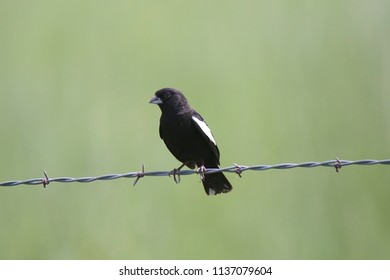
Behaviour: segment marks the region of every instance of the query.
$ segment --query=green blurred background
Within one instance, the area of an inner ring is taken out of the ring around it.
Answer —
[[[158,135],[159,109],[147,103],[157,89],[168,86],[182,90],[194,108],[204,116],[216,136],[222,155],[221,166],[331,160],[337,157],[352,160],[369,158],[380,159],[390,158],[390,2],[385,0],[363,1],[125,1],[6,1],[0,1],[0,157],[0,181],[41,177],[44,168],[51,177],[78,177],[138,171],[144,162],[147,171],[170,170],[179,164],[168,151]],[[167,177],[142,178],[134,189],[132,179],[69,184],[53,183],[45,188],[39,186],[0,187],[0,259],[390,259],[390,170],[388,166],[353,166],[343,168],[339,174],[330,168],[275,170],[260,172],[245,172],[242,179],[233,174],[226,174],[234,186],[233,192],[215,197],[207,197],[197,176],[183,176],[180,185]]]

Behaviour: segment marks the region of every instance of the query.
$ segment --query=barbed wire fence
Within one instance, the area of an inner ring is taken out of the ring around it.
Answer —
[[[43,185],[44,188],[50,183],[54,182],[63,183],[72,183],[76,182],[81,183],[88,183],[96,181],[100,181],[115,180],[121,178],[135,178],[133,185],[136,185],[141,178],[149,176],[173,176],[176,183],[180,181],[180,177],[180,176],[185,175],[200,174],[200,170],[181,170],[176,172],[170,171],[150,171],[146,172],[143,164],[141,170],[142,171],[119,174],[110,174],[92,177],[82,177],[78,178],[68,177],[64,177],[50,178],[45,170],[43,178],[36,178],[24,180],[18,180],[2,182],[0,184],[1,187],[12,187],[20,185]],[[339,160],[337,157],[335,160],[331,160],[320,162],[285,163],[270,165],[256,165],[248,166],[236,164],[228,167],[208,169],[202,174],[208,174],[220,172],[224,172],[235,173],[241,177],[243,172],[251,170],[252,171],[262,171],[274,169],[281,170],[281,169],[302,168],[327,167],[335,168],[337,173],[343,166],[357,165],[363,165],[367,166],[378,165],[390,165],[390,159],[378,160],[372,159],[354,160],[356,161],[346,160]],[[179,180],[176,179],[176,175],[179,179]]]

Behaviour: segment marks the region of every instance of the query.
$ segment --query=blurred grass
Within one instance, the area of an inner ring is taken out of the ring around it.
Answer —
[[[327,160],[337,156],[343,159],[389,158],[390,70],[389,3],[385,1],[329,1],[320,3],[311,1],[163,1],[43,1],[0,1],[0,134],[0,181],[40,177],[44,168],[51,177],[100,175],[138,170],[143,162],[148,170],[167,170],[178,165],[158,136],[159,109],[146,103],[158,88],[171,86],[182,90],[212,128],[220,147],[223,167],[236,162],[244,165]],[[387,166],[359,167],[353,166],[341,170],[339,174],[327,168],[301,169],[244,173],[244,178],[228,175],[235,188],[231,194],[207,198],[197,176],[185,177],[178,186],[169,178],[144,178],[132,189],[130,179],[86,184],[51,184],[47,188],[22,186],[0,189],[0,259],[390,259],[389,187],[390,174]]]

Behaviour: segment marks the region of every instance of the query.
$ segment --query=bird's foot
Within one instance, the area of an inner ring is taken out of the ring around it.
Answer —
[[[172,175],[175,182],[175,183],[179,183],[180,181],[180,170],[176,168],[174,169],[168,173],[169,178]]]
[[[180,173],[181,167],[182,169],[185,164],[182,164],[179,168],[175,168],[170,172],[168,174],[169,178],[172,175],[175,182],[176,183],[180,183]]]
[[[201,174],[200,175],[201,180],[204,181],[205,179],[205,174],[204,174],[207,170],[203,164],[202,166],[201,166],[197,169],[197,173]]]

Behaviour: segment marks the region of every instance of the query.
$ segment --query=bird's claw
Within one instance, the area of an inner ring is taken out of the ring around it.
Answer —
[[[173,180],[174,178],[175,183],[180,183],[180,172],[181,168],[182,168],[187,164],[185,163],[184,163],[178,168],[173,169],[171,172],[168,173],[169,178],[172,174],[173,176]]]
[[[180,183],[180,169],[175,168],[170,172],[168,174],[169,178],[172,175],[175,182],[175,183],[179,184],[177,183]]]
[[[203,165],[201,166],[197,169],[197,173],[201,174],[200,175],[201,180],[204,181],[205,179],[205,174],[204,174],[207,170]]]

